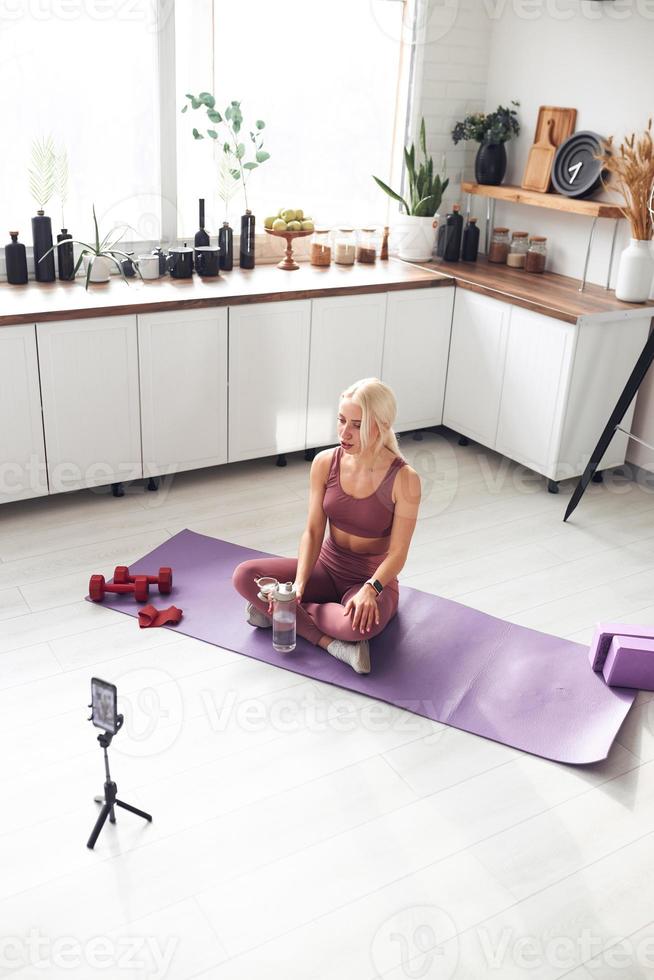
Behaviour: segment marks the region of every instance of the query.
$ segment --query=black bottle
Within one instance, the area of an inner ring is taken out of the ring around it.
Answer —
[[[195,233],[194,244],[194,248],[210,246],[210,238],[208,234],[205,230],[205,199],[199,199],[199,230]]]
[[[72,237],[68,232],[66,228],[62,228],[61,233],[57,235],[57,242],[67,244],[58,244],[57,253],[58,278],[64,281],[68,281],[74,279],[74,269],[75,263],[73,246],[71,241]]]
[[[432,255],[432,259],[437,262],[442,262],[444,258],[446,239],[447,227],[444,222],[439,222],[437,233],[436,243]]]
[[[39,210],[36,216],[31,219],[33,240],[33,255],[36,281],[43,282],[53,282],[55,278],[55,266],[54,251],[49,251],[53,245],[51,221],[50,217],[45,216],[43,210]],[[49,252],[47,256],[43,261],[39,260]]]
[[[11,284],[25,284],[28,280],[26,252],[25,246],[17,241],[18,235],[18,231],[10,231],[11,242],[5,248],[5,254],[7,281]]]
[[[454,203],[452,212],[447,215],[446,221],[447,229],[444,256],[445,262],[454,262],[458,261],[460,256],[463,225],[463,219],[460,213],[460,206]]]
[[[480,234],[479,228],[477,226],[477,219],[473,217],[469,219],[463,234],[463,238],[461,256],[462,261],[477,262]]]
[[[240,249],[240,259],[239,264],[242,269],[253,269],[255,265],[255,217],[248,208],[245,213],[241,218]]]
[[[218,240],[220,251],[220,268],[225,271],[230,271],[233,267],[233,231],[226,220],[219,231]]]

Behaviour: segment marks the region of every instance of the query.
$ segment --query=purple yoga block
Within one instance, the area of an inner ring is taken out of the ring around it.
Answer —
[[[610,643],[609,650],[603,669],[603,675],[607,685],[645,690],[654,690],[654,639],[650,638],[630,637],[622,635],[615,635]]]
[[[650,641],[650,647],[654,649],[654,627],[642,625],[632,625],[616,623],[599,623],[589,650],[589,661],[594,671],[602,671],[608,656],[613,637],[618,636],[622,638],[638,638]]]

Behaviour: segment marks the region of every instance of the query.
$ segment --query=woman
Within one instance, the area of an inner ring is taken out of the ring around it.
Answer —
[[[368,639],[379,634],[397,611],[399,592],[397,577],[405,563],[416,522],[421,492],[419,476],[402,458],[392,426],[397,411],[393,390],[374,377],[353,383],[340,397],[337,425],[339,446],[317,453],[311,467],[309,513],[297,560],[281,558],[255,559],[240,563],[233,575],[233,585],[247,600],[248,623],[259,628],[271,627],[268,604],[258,597],[257,578],[268,575],[282,581],[294,580],[297,594],[297,633],[362,674],[370,671]],[[323,540],[327,519],[330,523],[330,535]]]

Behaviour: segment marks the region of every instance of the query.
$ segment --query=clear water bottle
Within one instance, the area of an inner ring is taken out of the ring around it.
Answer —
[[[297,608],[295,587],[292,582],[278,583],[277,588],[272,592],[271,597],[273,610],[272,617],[272,646],[278,652],[287,653],[293,651],[296,645],[296,612]]]

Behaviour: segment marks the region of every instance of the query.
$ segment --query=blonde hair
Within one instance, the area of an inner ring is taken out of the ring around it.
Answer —
[[[362,409],[360,436],[362,451],[371,450],[374,455],[384,447],[404,460],[392,427],[397,413],[397,404],[395,396],[391,388],[375,377],[358,380],[341,393],[341,399],[348,398]],[[372,427],[375,422],[379,430],[379,435],[373,440]]]

